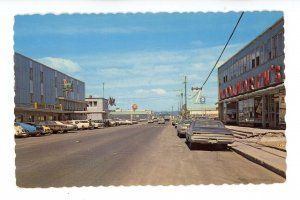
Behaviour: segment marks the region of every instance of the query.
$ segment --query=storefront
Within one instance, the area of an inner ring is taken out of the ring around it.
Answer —
[[[272,127],[273,128],[285,128],[285,114],[286,110],[285,99],[285,88],[284,84],[285,76],[284,71],[285,67],[284,62],[284,55],[283,18],[282,18],[242,49],[221,66],[218,68],[219,90],[219,117],[225,124],[233,124],[245,126]]]

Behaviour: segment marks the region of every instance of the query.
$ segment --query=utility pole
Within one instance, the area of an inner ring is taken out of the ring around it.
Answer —
[[[187,79],[186,81],[187,77],[185,75],[185,82],[184,80],[185,88],[185,101],[184,114],[184,118],[188,117],[187,116],[187,92],[186,94],[187,86]]]

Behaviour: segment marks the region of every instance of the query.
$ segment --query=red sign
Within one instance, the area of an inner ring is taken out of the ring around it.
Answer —
[[[132,107],[132,108],[133,111],[137,110],[138,106],[137,104],[133,104]]]
[[[262,86],[265,87],[269,85],[270,85],[271,81],[270,82],[271,73],[270,75],[271,70],[274,73],[275,77],[272,83],[278,83],[282,80],[281,71],[281,66],[277,65],[278,66],[271,65],[270,69],[265,70],[262,74],[258,73],[257,75],[236,83],[227,87],[222,90],[222,89],[219,91],[220,99],[222,99],[244,93],[248,91],[252,91],[261,88]]]

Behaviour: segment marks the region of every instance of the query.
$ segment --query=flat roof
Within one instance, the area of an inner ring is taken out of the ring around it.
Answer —
[[[14,53],[16,54],[27,59],[37,63],[44,66],[45,67],[58,72],[66,76],[70,77],[75,80],[76,80],[85,84],[86,83],[82,81],[73,77],[62,72],[57,70],[50,67],[35,60],[33,60],[33,59],[26,56],[17,52]]]

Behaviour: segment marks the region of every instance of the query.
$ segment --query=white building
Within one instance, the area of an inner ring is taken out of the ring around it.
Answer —
[[[85,98],[85,100],[87,103],[88,104],[87,109],[87,119],[96,120],[100,120],[109,118],[108,117],[108,100],[104,98],[97,98],[90,96],[88,97],[90,98]]]

